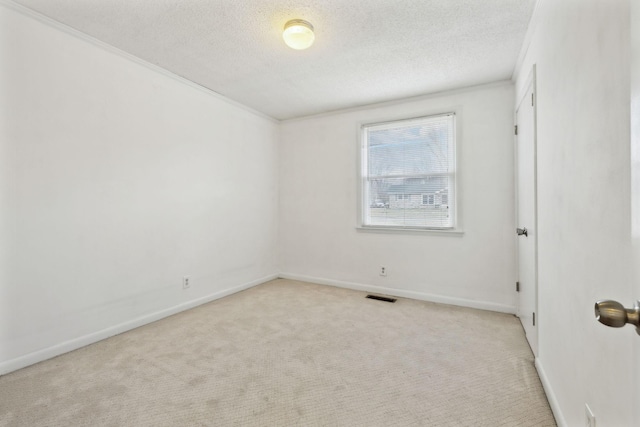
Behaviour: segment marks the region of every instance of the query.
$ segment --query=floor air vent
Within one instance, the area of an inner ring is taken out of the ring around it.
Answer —
[[[369,294],[369,295],[366,296],[366,298],[371,299],[387,302],[392,303],[396,302],[397,299],[393,298],[386,297],[374,295]]]

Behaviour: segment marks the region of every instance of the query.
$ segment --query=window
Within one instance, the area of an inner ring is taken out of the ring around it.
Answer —
[[[384,123],[369,124],[362,127],[362,162],[361,167],[362,217],[362,227],[416,228],[427,229],[455,229],[455,189],[456,177],[455,148],[455,113],[439,115]],[[383,201],[385,209],[371,209],[375,201]]]

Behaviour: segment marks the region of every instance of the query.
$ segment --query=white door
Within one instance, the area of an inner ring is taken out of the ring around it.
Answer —
[[[631,102],[630,114],[631,132],[631,181],[632,253],[631,261],[632,265],[631,301],[622,302],[627,306],[635,300],[640,300],[640,3],[633,1],[631,5],[631,92],[630,98]],[[629,336],[628,340],[633,340],[632,360],[636,362],[631,367],[635,388],[632,402],[636,402],[634,416],[636,421],[640,424],[640,389],[640,343],[640,336]]]
[[[518,256],[518,287],[519,291],[518,314],[524,328],[527,339],[533,352],[537,356],[537,263],[537,228],[536,205],[536,158],[534,89],[535,85],[535,67],[530,76],[527,92],[520,98],[516,113],[516,141],[517,207],[516,224]]]
[[[631,226],[630,283],[627,292],[618,293],[618,303],[607,304],[611,309],[608,317],[609,323],[600,320],[604,323],[623,328],[622,333],[610,331],[614,339],[605,345],[621,349],[619,356],[612,360],[607,360],[599,368],[611,380],[600,389],[601,401],[612,401],[623,402],[621,409],[631,408],[630,419],[623,425],[640,426],[640,335],[628,325],[623,326],[622,317],[616,318],[616,315],[634,307],[634,303],[640,299],[640,2],[632,1],[630,5],[631,16],[630,20],[631,28],[630,58],[631,62],[630,83],[630,169],[631,184],[630,188]],[[598,304],[596,308],[596,315],[603,317],[602,305]],[[603,285],[602,296],[609,296],[607,289]],[[631,315],[624,320],[634,320]],[[603,345],[601,340],[597,345]],[[595,425],[584,423],[589,426]]]
[[[638,321],[637,316],[621,315],[628,309],[640,310],[640,242],[640,2],[631,2],[631,13],[630,22],[631,26],[630,61],[631,65],[630,82],[630,173],[631,181],[630,189],[631,221],[631,253],[630,257],[631,269],[631,281],[627,296],[619,295],[627,299],[614,302],[600,303],[596,305],[596,314],[602,323],[626,329],[619,335],[619,342],[613,344],[622,349],[629,349],[631,353],[629,357],[621,352],[620,356],[612,362],[617,364],[630,377],[622,376],[612,377],[612,381],[602,390],[604,395],[612,399],[630,402],[632,410],[629,425],[640,426],[640,328],[636,329],[637,333],[632,330],[632,326],[624,326],[625,321],[632,323]],[[601,308],[610,308],[608,315]],[[631,348],[625,345],[631,340]],[[606,369],[607,363],[601,368]]]

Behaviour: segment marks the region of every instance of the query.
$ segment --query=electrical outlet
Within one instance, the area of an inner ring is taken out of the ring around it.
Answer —
[[[596,420],[595,416],[588,405],[589,404],[585,404],[585,427],[596,427]]]
[[[183,289],[187,289],[190,288],[190,277],[188,276],[184,276],[183,279],[182,286],[183,284]]]
[[[386,277],[387,276],[387,272],[386,267],[382,266],[380,268],[380,276]]]

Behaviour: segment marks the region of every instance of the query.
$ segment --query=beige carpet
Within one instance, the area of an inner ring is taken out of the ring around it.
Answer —
[[[287,280],[276,280],[24,369],[0,377],[0,426],[291,426],[555,426],[554,420],[533,365],[533,358],[518,320],[510,315],[402,299],[393,304],[365,299],[365,293]]]

